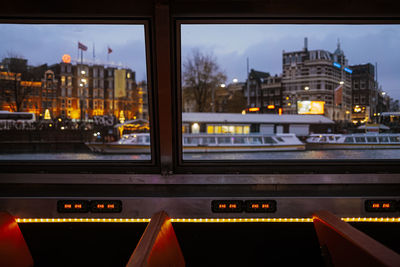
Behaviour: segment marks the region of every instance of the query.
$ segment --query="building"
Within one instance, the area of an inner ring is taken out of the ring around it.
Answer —
[[[139,118],[147,120],[149,120],[149,111],[148,94],[148,90],[147,83],[144,81],[140,82],[139,82],[137,86],[137,92],[139,96],[138,98],[139,104],[138,112],[140,115],[140,117]]]
[[[44,65],[37,67],[28,66],[26,60],[20,60],[4,59],[2,63],[2,70],[0,74],[0,105],[2,110],[15,111],[25,111],[35,113],[38,118],[42,118],[47,110],[52,118],[59,117],[86,121],[93,117],[106,115],[118,118],[131,119],[138,117],[146,118],[148,114],[147,86],[137,89],[135,78],[135,72],[127,68],[120,68],[100,65],[74,64],[67,62],[63,62],[50,66]],[[18,72],[9,72],[10,66],[19,67]]]
[[[284,113],[293,114],[297,114],[297,101],[324,101],[324,115],[329,118],[335,121],[348,121],[352,118],[350,117],[351,105],[351,69],[348,68],[347,60],[338,42],[336,50],[332,53],[325,50],[308,50],[307,38],[305,38],[304,47],[302,51],[287,52],[283,51],[282,60],[283,71],[282,78],[282,87],[283,107]],[[335,89],[341,90],[341,97],[335,98]]]
[[[375,68],[373,64],[367,63],[368,64],[354,65],[350,67],[353,72],[352,75],[352,121],[364,123],[373,120],[377,113],[378,101],[378,94],[377,85],[375,79]]]
[[[264,113],[277,113],[279,108],[281,107],[282,99],[282,89],[281,84],[282,76],[280,75],[271,76],[268,72],[256,71],[252,69],[249,74],[248,81],[249,84],[247,88],[247,82],[243,88],[244,95],[248,102],[247,107],[247,111],[255,110],[251,112]]]

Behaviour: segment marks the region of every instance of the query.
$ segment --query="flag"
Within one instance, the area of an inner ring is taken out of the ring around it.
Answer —
[[[113,51],[109,46],[108,49],[108,54],[112,53]]]
[[[339,85],[334,91],[335,105],[340,105],[342,102],[343,89],[343,85]]]
[[[78,43],[78,49],[80,49],[84,51],[85,51],[89,48],[83,44],[79,42]]]

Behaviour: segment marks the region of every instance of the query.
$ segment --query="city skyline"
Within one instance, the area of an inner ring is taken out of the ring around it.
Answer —
[[[0,58],[12,56],[22,57],[28,60],[28,64],[35,66],[46,64],[50,65],[60,63],[64,54],[70,55],[73,62],[81,59],[81,52],[78,53],[78,42],[84,44],[88,49],[83,52],[83,56],[84,62],[89,62],[101,65],[118,65],[129,68],[136,72],[137,81],[147,80],[146,73],[146,59],[145,46],[144,25],[81,25],[55,24],[51,25],[47,24],[38,25],[26,24],[0,24],[0,34],[3,38],[4,42],[0,43]],[[113,49],[109,55],[108,48]]]
[[[308,50],[326,50],[332,53],[336,50],[339,38],[341,47],[350,65],[354,65],[370,63],[374,65],[378,62],[378,81],[384,91],[396,99],[400,99],[400,91],[397,87],[400,82],[397,67],[400,60],[400,54],[396,52],[400,44],[400,26],[396,25],[298,25],[291,24],[285,25],[270,24],[266,25],[219,25],[209,24],[205,25],[193,24],[187,24],[182,26],[181,32],[182,36],[182,63],[189,57],[193,50],[198,49],[204,53],[214,55],[221,68],[228,75],[227,84],[236,78],[240,81],[246,81],[246,58],[249,57],[250,69],[267,72],[273,75],[282,73],[282,51],[288,52],[301,51],[304,47],[304,38],[308,37]]]
[[[184,24],[181,30],[182,63],[194,48],[204,53],[214,55],[221,69],[227,73],[227,83],[232,82],[233,78],[237,78],[240,83],[246,81],[246,57],[250,62],[250,69],[268,72],[273,75],[282,73],[282,51],[301,51],[304,46],[304,38],[308,37],[308,50],[315,50],[320,49],[332,52],[336,49],[338,38],[350,65],[354,65],[370,63],[378,63],[378,81],[384,91],[396,99],[400,99],[400,91],[397,87],[400,82],[397,67],[400,60],[400,54],[396,53],[400,43],[400,26],[395,25],[248,25],[196,25]],[[113,50],[108,61],[130,68],[136,72],[137,81],[146,80],[146,61],[144,25],[92,25],[58,24],[52,25],[44,24],[0,24],[0,33],[4,42],[0,43],[0,53],[1,59],[10,55],[20,56],[28,59],[28,64],[36,66],[46,63],[50,65],[61,62],[62,54],[69,54],[74,59],[81,60],[78,51],[78,41],[87,46],[88,50],[84,53],[84,59],[93,61],[93,44],[95,47],[96,63],[105,65],[107,61],[107,51],[109,46]]]

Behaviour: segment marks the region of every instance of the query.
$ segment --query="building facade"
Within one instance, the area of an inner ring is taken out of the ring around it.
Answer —
[[[39,68],[26,66],[19,72],[14,72],[6,64],[2,64],[2,69],[0,73],[0,110],[33,112],[39,118],[43,118],[47,109],[52,118],[57,117],[86,121],[96,116],[106,115],[124,119],[147,118],[148,114],[147,85],[138,90],[135,78],[135,72],[127,68],[120,68],[98,65],[76,64],[62,62],[51,66],[44,65]]]
[[[288,52],[283,51],[282,60],[283,71],[282,78],[282,101],[284,113],[291,114],[296,114],[298,101],[324,101],[324,115],[329,118],[335,121],[350,121],[351,117],[351,70],[347,65],[347,60],[338,42],[337,48],[334,53],[323,50],[315,50],[309,51],[307,45],[307,39],[305,39],[305,44],[302,51]],[[336,89],[341,91],[340,98],[334,96]]]
[[[282,87],[281,83],[282,77],[277,75],[273,76],[266,72],[258,71],[251,69],[248,78],[248,85],[246,84],[243,88],[244,95],[248,102],[247,106],[248,110],[258,110],[254,112],[261,113],[276,113],[282,104]]]
[[[377,86],[375,80],[375,68],[372,64],[368,63],[369,64],[356,65],[349,67],[353,70],[352,77],[352,120],[355,122],[360,122],[362,123],[374,120],[378,112],[378,93]]]

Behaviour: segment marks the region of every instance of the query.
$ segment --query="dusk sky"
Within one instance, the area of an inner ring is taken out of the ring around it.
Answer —
[[[321,49],[333,52],[336,48],[338,38],[350,65],[370,63],[378,63],[378,80],[384,91],[388,92],[394,99],[400,99],[400,73],[399,69],[400,61],[400,25],[244,25],[183,25],[182,30],[182,61],[185,61],[194,49],[214,56],[221,68],[228,76],[227,84],[237,77],[241,82],[246,80],[246,57],[250,62],[250,68],[267,72],[273,75],[282,73],[282,50],[288,51],[298,51],[304,48],[304,37],[308,37],[308,50]],[[73,59],[77,59],[77,47],[78,41],[88,46],[88,51],[84,52],[84,59],[93,61],[93,43],[95,47],[96,63],[102,64],[107,61],[107,46],[113,50],[109,61],[115,64],[121,64],[134,70],[138,81],[146,79],[146,65],[144,35],[144,26],[140,25],[32,25],[0,24],[0,59],[9,55],[17,55],[28,59],[29,65],[52,64],[60,62],[63,54],[70,54]]]

